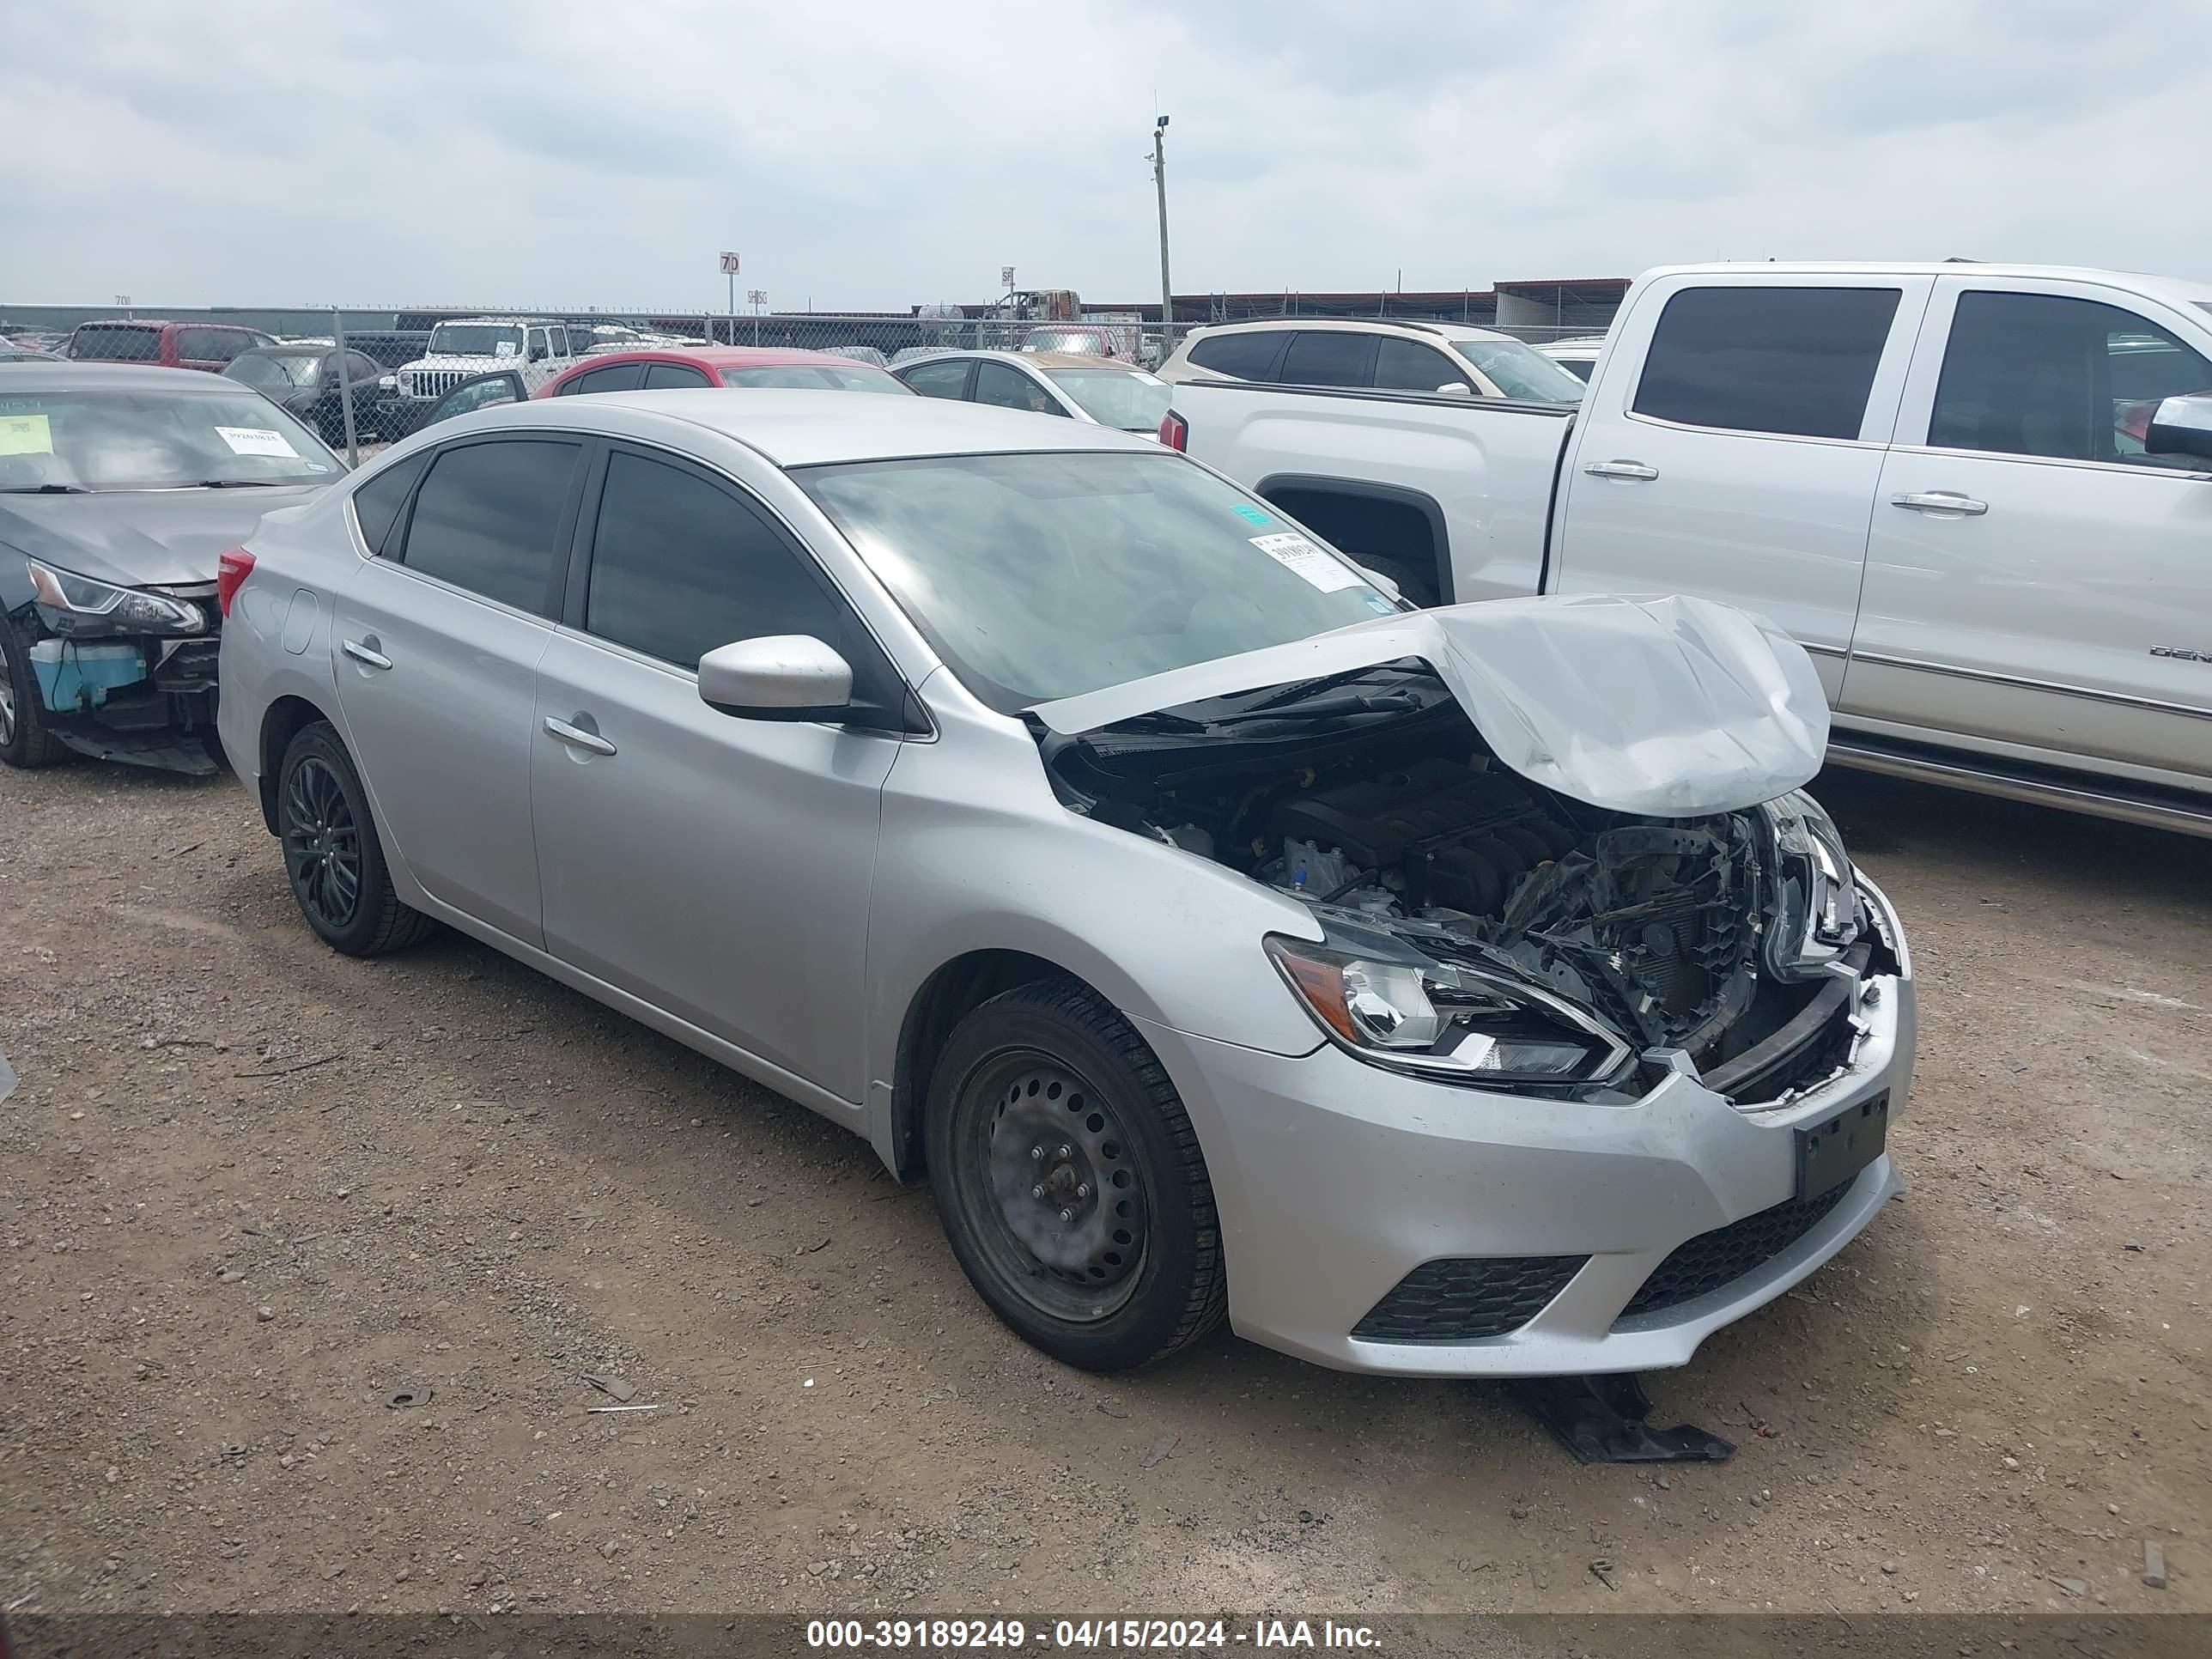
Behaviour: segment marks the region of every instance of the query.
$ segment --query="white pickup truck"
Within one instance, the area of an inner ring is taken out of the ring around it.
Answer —
[[[1218,380],[1177,385],[1162,438],[1257,492],[1426,605],[1544,592],[1706,595],[1767,614],[1812,653],[1834,711],[1833,761],[2212,836],[2212,287],[2095,270],[1942,263],[1668,267],[1646,274],[1629,292],[1580,407]]]

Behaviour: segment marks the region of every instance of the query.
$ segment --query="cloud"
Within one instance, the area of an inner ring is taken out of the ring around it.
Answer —
[[[1656,263],[1707,258],[1979,256],[2197,272],[2212,261],[2186,168],[2212,127],[2212,7],[2160,0],[2097,14],[2043,0],[1865,0],[1852,8],[1778,8],[1748,0],[1583,8],[1404,1],[1384,14],[1351,0],[1069,1],[1010,14],[927,0],[822,0],[805,7],[685,0],[638,5],[393,0],[342,9],[236,0],[214,9],[87,0],[21,11],[0,77],[12,149],[3,282],[15,301],[99,301],[118,290],[158,303],[462,303],[720,308],[716,252],[736,246],[779,308],[886,307],[990,294],[1000,264],[1102,303],[1152,295],[1158,282],[1148,143],[1154,110],[1168,110],[1174,270],[1178,290],[1375,288],[1484,288],[1498,278],[1628,274]]]

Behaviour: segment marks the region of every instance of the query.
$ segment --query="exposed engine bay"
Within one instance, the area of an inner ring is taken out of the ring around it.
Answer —
[[[1703,1074],[1736,1080],[1756,1098],[1808,1086],[1842,1061],[1854,985],[1880,944],[1863,925],[1849,865],[1824,814],[1805,797],[1692,820],[1641,817],[1592,806],[1529,781],[1499,763],[1458,706],[1418,664],[1400,664],[1304,688],[1211,700],[1070,738],[1042,738],[1054,784],[1079,811],[1220,863],[1304,902],[1328,929],[1344,983],[1315,993],[1307,959],[1277,958],[1322,1021],[1358,1046],[1431,1070],[1483,1033],[1476,1071],[1535,1071],[1531,1082],[1594,1083],[1606,1077],[1602,1052],[1584,1066],[1547,1054],[1546,1030],[1610,1046],[1613,1080],[1626,1077],[1628,1056],[1679,1051]],[[1787,1037],[1791,1066],[1741,1063]]]

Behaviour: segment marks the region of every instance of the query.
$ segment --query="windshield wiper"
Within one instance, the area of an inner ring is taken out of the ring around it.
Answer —
[[[277,487],[276,481],[260,479],[234,478],[203,479],[184,487],[192,487],[210,489]]]
[[[94,493],[85,486],[58,483],[47,483],[34,485],[0,487],[0,493],[15,494],[75,494]]]
[[[1371,663],[1327,675],[1294,683],[1249,706],[1240,713],[1247,714],[1304,700],[1320,691],[1353,683],[1382,669],[1394,667],[1395,663]]]

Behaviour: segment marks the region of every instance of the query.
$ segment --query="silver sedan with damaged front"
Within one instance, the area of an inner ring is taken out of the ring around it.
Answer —
[[[337,950],[369,955],[450,924],[775,1087],[864,1136],[900,1178],[928,1180],[954,1254],[983,1300],[1046,1352],[1094,1370],[1157,1361],[1216,1326],[1336,1367],[1438,1376],[1625,1370],[1685,1363],[1706,1334],[1769,1301],[1844,1247],[1899,1189],[1885,1144],[1913,1063],[1913,988],[1899,922],[1802,787],[1820,763],[1827,713],[1804,653],[1761,621],[1700,600],[1536,599],[1411,612],[1267,504],[1149,441],[1067,422],[928,400],[670,392],[539,403],[465,417],[416,437],[315,505],[273,515],[227,567],[221,718],[228,752],[257,792],[307,922]]]

